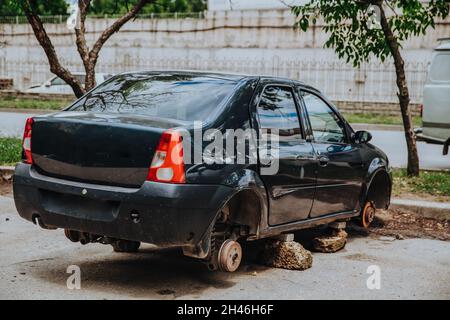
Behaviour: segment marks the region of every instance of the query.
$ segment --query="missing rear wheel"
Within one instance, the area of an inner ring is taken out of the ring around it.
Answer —
[[[133,253],[137,252],[139,248],[141,243],[140,242],[124,240],[117,240],[111,244],[114,250],[114,252],[127,253]]]

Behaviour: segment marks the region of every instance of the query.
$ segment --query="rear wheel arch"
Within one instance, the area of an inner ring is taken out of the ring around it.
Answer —
[[[211,237],[217,223],[223,224],[223,212],[229,212],[226,222],[235,227],[243,227],[247,232],[246,236],[258,236],[260,229],[261,219],[267,215],[268,208],[266,190],[261,180],[255,172],[250,170],[246,170],[240,173],[240,179],[234,179],[234,185],[227,185],[233,189],[224,199],[213,218],[208,228],[198,243],[192,246],[183,247],[184,254],[191,257],[202,259],[207,259],[211,252]]]
[[[257,235],[259,232],[259,228],[265,207],[264,200],[260,193],[252,188],[243,188],[235,193],[227,202],[225,205],[229,211],[229,215],[228,220],[230,224],[243,226],[248,228],[249,235]]]
[[[230,206],[230,216],[231,222],[240,225],[249,227],[249,235],[258,235],[261,222],[263,218],[268,216],[268,203],[267,192],[264,184],[258,173],[250,168],[246,168],[235,172],[225,181],[232,181],[232,183],[225,183],[233,188],[233,192],[224,202],[222,208],[226,206]],[[221,211],[220,209],[217,215],[220,215]]]

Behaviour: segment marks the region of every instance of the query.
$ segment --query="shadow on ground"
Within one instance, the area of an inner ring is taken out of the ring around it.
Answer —
[[[97,254],[87,257],[86,254],[67,257],[61,256],[52,260],[43,260],[36,263],[28,270],[28,274],[41,280],[58,284],[65,288],[68,275],[66,271],[69,265],[76,265],[80,267],[82,275],[82,289],[103,292],[110,292],[138,298],[148,298],[169,299],[178,298],[188,295],[194,298],[208,288],[225,289],[232,287],[237,283],[237,277],[249,275],[254,271],[261,272],[269,268],[246,263],[235,273],[231,274],[209,271],[203,263],[183,256],[180,249],[157,249],[150,247],[145,247],[135,254],[121,254],[110,251],[105,247],[101,254]]]
[[[85,247],[79,247],[69,253],[60,251],[52,258],[29,262],[21,265],[27,269],[27,274],[40,280],[57,284],[64,290],[68,276],[66,272],[68,265],[76,265],[80,267],[82,274],[82,286],[84,290],[91,290],[100,294],[108,292],[130,297],[166,299],[181,298],[187,296],[195,298],[209,288],[222,289],[230,288],[236,285],[241,277],[251,277],[255,271],[259,274],[271,269],[262,265],[259,259],[261,251],[264,246],[264,240],[245,243],[244,248],[244,259],[243,264],[238,271],[232,274],[208,271],[206,265],[195,259],[188,258],[183,255],[180,249],[158,249],[152,246],[144,246],[135,254],[114,253],[110,248],[100,245],[92,245]],[[295,239],[308,249],[312,248],[311,241],[315,237],[324,233],[324,227],[317,228],[304,230],[295,233]],[[367,236],[369,232],[359,229],[349,228],[349,243],[352,239]]]

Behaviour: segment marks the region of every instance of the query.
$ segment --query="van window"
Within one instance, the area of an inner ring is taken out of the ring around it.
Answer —
[[[436,55],[432,63],[432,65],[430,69],[430,79],[433,81],[450,81],[450,54],[439,54],[437,55]]]

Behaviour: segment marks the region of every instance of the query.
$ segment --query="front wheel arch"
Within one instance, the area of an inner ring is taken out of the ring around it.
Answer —
[[[387,209],[390,204],[391,192],[392,186],[391,177],[387,171],[383,169],[380,169],[375,172],[367,185],[366,191],[363,198],[361,202],[363,206],[368,202],[373,202],[377,209]]]

